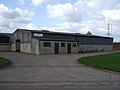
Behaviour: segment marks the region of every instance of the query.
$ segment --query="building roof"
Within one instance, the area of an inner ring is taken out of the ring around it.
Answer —
[[[13,34],[11,33],[0,33],[0,36],[5,36],[9,37]]]
[[[112,37],[99,36],[95,35],[89,35],[78,33],[73,33],[59,32],[55,32],[47,30],[35,30],[21,29],[17,29],[15,32],[18,30],[22,30],[29,31],[32,33],[41,33],[45,34],[43,33],[50,34],[54,34],[67,35],[75,36],[86,37],[91,37],[104,38],[108,38],[112,39]]]

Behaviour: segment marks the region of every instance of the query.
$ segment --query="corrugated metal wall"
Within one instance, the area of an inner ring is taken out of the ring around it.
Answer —
[[[74,40],[73,39],[75,40],[76,36],[74,35],[68,35],[56,34],[48,34],[46,33],[42,35],[44,36],[39,38],[45,38],[54,39],[67,39],[72,40],[70,39]],[[34,37],[34,34],[35,33],[32,33],[32,37]],[[39,37],[35,37],[36,38],[37,38]]]
[[[80,45],[112,45],[113,41],[113,39],[111,38],[104,38],[100,37],[102,38],[96,37],[79,37],[78,40]]]
[[[39,38],[43,38],[56,39],[65,39],[74,40],[78,40],[78,45],[112,45],[113,41],[113,38],[103,37],[87,36],[77,35],[71,35],[57,34],[52,34],[48,33],[50,34],[45,33],[42,35],[44,36]],[[33,37],[33,34],[32,35]]]
[[[5,35],[0,35],[0,43],[9,43],[9,37],[8,37]]]

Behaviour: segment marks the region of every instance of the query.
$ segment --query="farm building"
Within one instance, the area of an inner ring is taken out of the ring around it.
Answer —
[[[111,51],[112,49],[113,38],[107,37],[98,36],[92,35],[88,33],[89,34],[72,33],[65,33],[57,32],[53,32],[46,30],[31,30],[21,29],[17,29],[12,35],[10,39],[10,40],[12,51],[16,51],[29,53],[38,54],[56,54],[73,53],[77,53],[83,51],[96,51],[94,50],[101,51]]]
[[[11,45],[9,41],[10,40],[10,36],[13,34],[7,33],[0,33],[0,51],[11,51]]]
[[[32,30],[22,29],[18,29],[10,36],[10,40],[9,40],[11,47],[11,51],[23,52],[37,54],[60,54],[75,53],[87,51],[110,51],[112,50],[113,38],[109,37],[106,37],[93,35],[90,33],[85,34],[75,33],[70,33],[54,32],[46,30]]]

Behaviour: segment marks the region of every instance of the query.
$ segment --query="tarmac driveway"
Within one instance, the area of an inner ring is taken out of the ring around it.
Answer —
[[[103,54],[105,53],[82,54],[71,54],[53,55],[35,55],[22,53],[10,52],[0,52],[0,57],[4,57],[10,59],[13,63],[12,65],[6,68],[0,69],[0,85],[1,87],[8,86],[44,86],[54,85],[52,86],[70,85],[89,86],[120,86],[120,75],[119,73],[109,72],[111,71],[100,70],[86,66],[82,64],[78,64],[78,63],[76,60],[81,57],[94,55]]]

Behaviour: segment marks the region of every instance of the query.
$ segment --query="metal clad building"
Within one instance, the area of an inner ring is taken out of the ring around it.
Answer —
[[[11,34],[9,33],[0,33],[0,51],[11,51],[11,43],[10,45],[9,41]]]
[[[100,36],[90,35],[75,33],[69,33],[53,32],[46,30],[38,31],[40,30],[32,30],[22,29],[18,29],[11,35],[10,39],[11,47],[12,47],[12,51],[24,52],[29,53],[38,54],[59,54],[72,53],[76,53],[84,51],[111,51],[112,49],[113,38],[108,37],[104,37]]]

